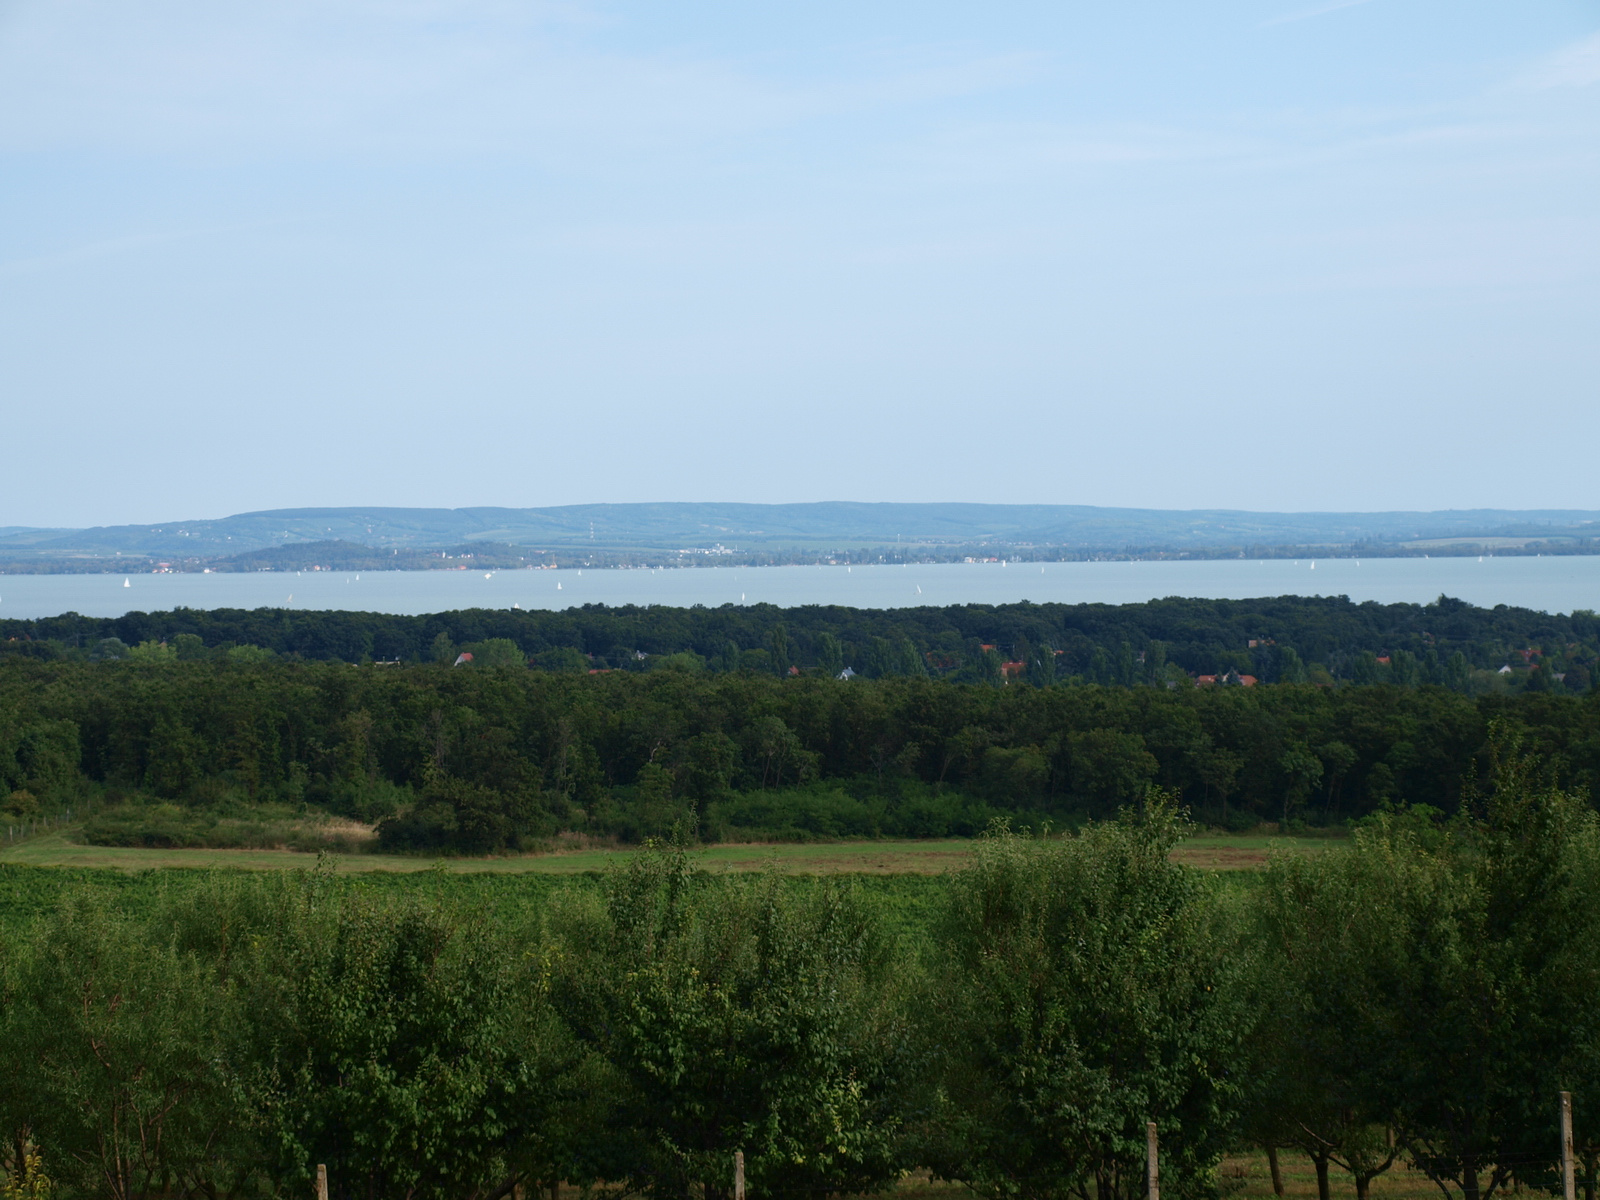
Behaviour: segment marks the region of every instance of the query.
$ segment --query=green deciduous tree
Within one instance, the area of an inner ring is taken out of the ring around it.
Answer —
[[[831,632],[823,632],[817,639],[817,667],[824,675],[835,676],[844,669],[844,659],[842,646],[837,636]]]
[[[429,647],[429,655],[434,662],[446,665],[452,664],[458,655],[458,651],[448,632],[441,630],[434,635]]]
[[[1244,1073],[1251,1097],[1248,1126],[1263,1144],[1297,1146],[1315,1165],[1320,1200],[1330,1200],[1329,1167],[1337,1164],[1352,1175],[1359,1200],[1366,1200],[1371,1181],[1394,1164],[1397,1151],[1387,1132],[1393,1115],[1385,1083],[1393,1052],[1390,1027],[1382,1006],[1373,1002],[1374,981],[1405,969],[1408,954],[1406,910],[1437,890],[1437,867],[1413,840],[1403,837],[1374,849],[1310,856],[1281,853],[1273,855],[1254,903],[1260,975],[1254,1002],[1261,1016]]]
[[[1321,780],[1324,768],[1323,763],[1304,742],[1297,741],[1289,746],[1280,754],[1277,765],[1284,779],[1283,792],[1283,821],[1286,828],[1291,813],[1304,806],[1308,798]]]
[[[1108,815],[1124,805],[1138,802],[1159,770],[1159,764],[1147,750],[1142,736],[1106,728],[1097,728],[1069,735],[1071,789],[1094,814]]]
[[[327,1163],[334,1195],[351,1200],[379,1197],[451,1198],[504,1194],[532,1163],[547,1157],[562,1140],[555,1111],[563,1094],[561,1076],[575,1064],[547,1002],[548,974],[535,948],[507,943],[484,912],[432,904],[421,896],[385,901],[335,891],[314,876],[288,883],[265,898],[268,916],[240,967],[240,992],[252,1015],[252,1045],[240,1072],[276,1180],[307,1190],[314,1163]]]
[[[1485,1200],[1512,1181],[1547,1182],[1557,1146],[1555,1097],[1561,1081],[1575,1073],[1575,1056],[1593,1037],[1592,998],[1600,984],[1600,909],[1592,900],[1600,889],[1600,821],[1589,807],[1551,786],[1508,729],[1496,733],[1491,789],[1470,808],[1435,854],[1439,864],[1404,914],[1410,951],[1402,970],[1374,982],[1394,1039],[1388,1101],[1416,1164],[1443,1188],[1456,1188],[1465,1200]],[[1401,842],[1369,837],[1364,851],[1400,856]],[[1410,873],[1426,871],[1426,859]]]
[[[1277,647],[1277,675],[1276,682],[1289,683],[1305,683],[1309,677],[1304,663],[1292,646]]]
[[[256,1171],[254,1144],[230,1082],[231,1041],[243,1020],[234,998],[215,985],[214,963],[176,943],[173,936],[87,901],[69,903],[4,956],[4,1009],[0,1027],[0,1069],[7,1081],[2,1107],[10,1136],[25,1130],[47,1151],[52,1172],[78,1192],[123,1200],[207,1191],[231,1193]]]
[[[1178,1195],[1206,1195],[1209,1172],[1221,1154],[1236,1100],[1228,1069],[1250,1024],[1234,983],[1244,955],[1197,876],[1167,859],[1183,827],[1169,797],[1156,793],[1140,818],[1091,827],[1076,837],[1051,842],[995,833],[980,847],[977,864],[954,880],[949,907],[936,937],[935,998],[925,1011],[937,1045],[936,1104],[924,1131],[922,1158],[938,1172],[993,1198],[1131,1200],[1144,1190],[1145,1122],[1156,1121],[1162,1137],[1163,1187]]]
[[[527,658],[515,641],[508,638],[494,638],[466,645],[463,649],[473,654],[472,665],[476,668],[495,668],[515,670],[527,668]]]
[[[1341,1163],[1356,1176],[1359,1190],[1389,1156],[1377,1129],[1393,1126],[1410,1159],[1449,1195],[1486,1200],[1515,1181],[1548,1185],[1555,1152],[1556,1094],[1562,1086],[1600,1097],[1600,1080],[1587,1067],[1597,1046],[1591,999],[1600,983],[1600,917],[1592,898],[1600,888],[1600,823],[1591,809],[1550,786],[1503,728],[1495,735],[1492,785],[1468,811],[1442,831],[1418,808],[1391,809],[1365,821],[1353,848],[1310,861],[1275,860],[1259,902],[1269,955],[1259,1105],[1278,1122],[1274,1136],[1311,1152],[1325,1184],[1327,1162]]]
[[[557,920],[558,1000],[574,1030],[611,1065],[616,1106],[607,1123],[613,1137],[597,1170],[650,1195],[678,1200],[698,1183],[712,1200],[729,1195],[734,1151],[742,1148],[751,1185],[760,1194],[853,1192],[882,1187],[896,1175],[901,1024],[896,1002],[899,967],[871,916],[848,887],[827,884],[798,895],[775,875],[711,887],[679,849],[652,847],[610,880],[604,903],[573,905]]]

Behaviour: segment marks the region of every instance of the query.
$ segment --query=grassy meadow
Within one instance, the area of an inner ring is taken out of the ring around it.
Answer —
[[[142,910],[163,894],[196,886],[213,871],[274,871],[331,867],[346,887],[377,892],[434,890],[454,901],[487,905],[508,916],[535,912],[558,889],[594,886],[638,851],[632,847],[580,847],[535,854],[447,858],[369,853],[324,855],[287,849],[159,849],[86,845],[69,828],[35,836],[0,849],[0,928],[32,920],[72,895],[94,895],[129,911]],[[791,879],[797,889],[825,876],[848,876],[869,897],[893,932],[917,941],[932,924],[947,876],[973,861],[975,842],[967,839],[709,845],[695,850],[693,860],[701,868],[720,875],[774,871]],[[1311,855],[1339,843],[1339,839],[1206,834],[1187,839],[1174,850],[1172,859],[1241,883],[1263,866],[1272,847]]]
[[[736,843],[706,846],[694,852],[697,864],[709,871],[744,872],[772,869],[791,874],[939,875],[969,864],[974,843],[968,839],[779,843]],[[0,864],[138,871],[165,868],[229,868],[268,870],[315,866],[318,854],[286,849],[159,849],[96,846],[78,842],[71,828],[34,837],[0,849]],[[635,853],[632,847],[580,847],[529,854],[439,859],[427,856],[366,853],[335,856],[340,872],[413,872],[437,869],[441,860],[452,873],[573,875],[601,871]],[[1311,854],[1337,844],[1339,839],[1207,834],[1186,839],[1172,854],[1175,861],[1209,871],[1259,870],[1273,847]]]
[[[1266,1200],[1274,1195],[1267,1156],[1260,1150],[1225,1156],[1219,1169],[1224,1195],[1247,1200]],[[1393,1168],[1373,1181],[1369,1193],[1371,1200],[1425,1200],[1439,1197],[1439,1188],[1424,1175],[1398,1160]],[[1286,1198],[1313,1198],[1317,1196],[1317,1184],[1314,1166],[1308,1156],[1286,1149],[1279,1152],[1280,1172]],[[1349,1175],[1334,1167],[1330,1174],[1333,1196],[1356,1195]]]

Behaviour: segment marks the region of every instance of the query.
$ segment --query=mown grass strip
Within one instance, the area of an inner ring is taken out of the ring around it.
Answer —
[[[974,842],[963,839],[917,841],[869,841],[790,844],[722,844],[698,849],[695,858],[707,870],[737,872],[771,869],[797,874],[939,874],[959,869],[969,863]],[[316,854],[286,850],[213,849],[151,849],[84,845],[73,840],[70,830],[33,838],[0,851],[0,863],[132,871],[166,868],[228,868],[267,870],[303,868],[316,865]],[[634,854],[631,848],[562,851],[523,855],[440,859],[419,855],[358,854],[338,856],[339,871],[411,873],[434,868],[442,860],[453,873],[576,874],[599,871]],[[1337,839],[1210,835],[1187,839],[1174,853],[1174,860],[1207,870],[1258,870],[1273,846],[1312,853],[1340,843]]]

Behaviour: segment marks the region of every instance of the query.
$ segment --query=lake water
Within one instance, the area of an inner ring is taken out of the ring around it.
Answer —
[[[1169,596],[1236,599],[1282,595],[1347,595],[1354,600],[1429,602],[1443,593],[1483,606],[1504,604],[1554,612],[1600,607],[1600,556],[1417,559],[1237,560],[1166,562],[951,564],[803,567],[711,567],[656,570],[543,570],[127,575],[0,575],[0,617],[29,618],[74,611],[90,616],[118,616],[133,609],[290,607],[413,614],[477,607],[560,609],[591,603],[614,605],[833,604],[875,608],[1028,601],[1128,603]]]

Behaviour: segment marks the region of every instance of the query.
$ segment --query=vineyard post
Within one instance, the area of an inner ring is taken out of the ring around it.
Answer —
[[[745,1190],[744,1156],[742,1150],[735,1150],[734,1163],[734,1200],[744,1200]]]
[[[1153,1120],[1147,1123],[1147,1200],[1159,1200],[1159,1175],[1157,1126]]]
[[[1574,1143],[1572,1117],[1572,1099],[1570,1091],[1562,1091],[1560,1095],[1561,1113],[1561,1163],[1564,1200],[1576,1200],[1574,1164]]]
[[[328,1200],[328,1187],[327,1170],[325,1164],[318,1163],[316,1170],[316,1200]]]

